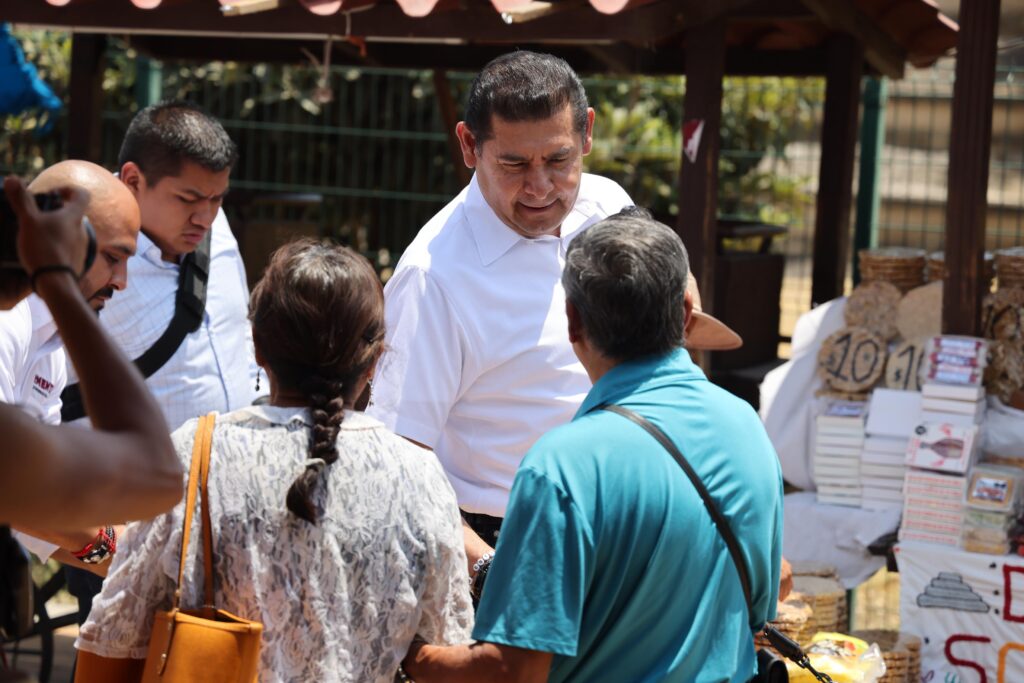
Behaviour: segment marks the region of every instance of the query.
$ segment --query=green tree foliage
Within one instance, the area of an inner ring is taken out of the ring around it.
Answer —
[[[727,78],[724,85],[719,170],[719,212],[725,216],[789,225],[806,207],[811,199],[805,189],[809,179],[795,172],[787,156],[787,143],[814,137],[817,113],[823,100],[823,85],[817,80],[802,81],[785,78]],[[682,103],[686,85],[683,78],[637,78],[628,81],[595,78],[586,84],[597,114],[593,154],[588,160],[588,170],[618,179],[638,203],[650,207],[658,216],[669,217],[678,215],[678,180],[682,140]]]
[[[724,85],[719,172],[719,203],[722,216],[785,224],[797,223],[810,202],[807,175],[799,173],[786,154],[794,141],[813,140],[824,89],[820,79],[728,78]],[[686,81],[680,77],[597,78],[585,82],[597,115],[593,151],[586,161],[587,170],[617,179],[638,203],[646,206],[667,221],[678,213],[677,182],[680,160],[683,99]],[[236,132],[246,137],[246,120],[281,124],[260,134],[287,138],[290,125],[321,125],[324,103],[319,70],[311,66],[245,65],[228,62],[165,64],[160,88],[164,97],[190,98],[222,116],[235,120]],[[423,119],[423,107],[396,106],[394,102],[378,101],[372,82],[361,83],[361,70],[348,67],[335,72],[334,82],[356,94],[345,101],[345,108],[363,106],[365,111],[346,112],[341,125],[394,130],[426,130],[437,124]],[[0,164],[4,169],[31,174],[62,155],[61,142],[65,137],[66,116],[61,118],[51,134],[41,139],[35,133],[43,123],[33,112],[8,118],[0,142]],[[105,101],[105,136],[115,138],[137,107],[137,54],[127,45],[113,38],[103,82]],[[66,102],[71,43],[69,34],[38,31],[16,31],[27,57]],[[414,101],[435,97],[430,72],[409,73],[410,96]],[[468,74],[451,74],[456,101],[462,101],[470,80]],[[326,160],[357,150],[322,148],[316,154]],[[438,193],[451,190],[450,176],[443,182],[417,191]],[[281,147],[265,139],[260,154]],[[446,154],[440,154],[438,163],[451,163]]]

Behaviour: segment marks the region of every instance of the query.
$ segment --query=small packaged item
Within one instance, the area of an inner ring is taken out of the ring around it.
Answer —
[[[1015,522],[1014,516],[1004,513],[987,511],[968,508],[965,512],[965,527],[975,528],[996,529],[1008,534],[1013,527]]]
[[[968,506],[975,509],[1006,513],[1014,511],[1017,506],[1020,472],[1011,468],[994,465],[978,465],[971,470],[967,490],[966,501]]]
[[[939,336],[930,338],[927,347],[925,360],[927,367],[925,374],[926,381],[952,385],[966,385],[973,386],[980,385],[987,360],[987,341],[981,338],[958,336]]]
[[[906,465],[948,472],[965,473],[973,463],[976,451],[975,446],[979,428],[975,425],[966,427],[940,423],[924,422],[916,427],[908,446]]]
[[[811,644],[805,651],[813,668],[821,673],[826,674],[836,683],[875,683],[885,674],[886,668],[880,648],[877,644],[870,644],[858,638],[838,633],[819,632],[813,636]],[[816,683],[814,675],[790,661],[786,661],[790,683]]]
[[[993,543],[966,538],[962,542],[962,548],[966,551],[973,553],[995,555],[1004,555],[1009,554],[1011,547],[1009,541],[1005,541]]]

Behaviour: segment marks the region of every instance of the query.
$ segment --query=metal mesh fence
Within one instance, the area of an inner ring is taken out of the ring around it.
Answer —
[[[220,117],[242,153],[231,187],[251,194],[308,193],[319,196],[312,219],[322,230],[379,258],[382,266],[392,263],[421,225],[459,190],[430,71],[335,68],[329,74],[333,100],[322,103],[315,98],[319,72],[310,69],[222,64],[164,64],[157,90],[162,97],[189,97]],[[721,216],[785,225],[790,232],[773,247],[787,257],[782,297],[782,335],[790,335],[797,316],[809,308],[812,240],[824,85],[822,79],[732,78],[725,82],[720,180]],[[941,249],[944,223],[953,62],[949,60],[890,84],[879,176],[881,200],[877,243]],[[679,168],[684,81],[680,78],[591,78],[585,82],[597,112],[594,151],[584,162],[587,169],[616,179],[640,202],[668,221],[675,212],[675,184]],[[1002,66],[997,76],[987,238],[991,249],[1024,242],[1024,69]],[[31,174],[61,157],[62,120],[48,138],[8,128],[0,137],[0,170]],[[122,135],[136,107],[110,95],[103,121],[103,165],[113,168]],[[449,74],[455,102],[461,102],[472,74]],[[125,79],[122,89],[130,91],[137,67],[108,77]],[[290,208],[264,206],[267,217],[288,219]]]

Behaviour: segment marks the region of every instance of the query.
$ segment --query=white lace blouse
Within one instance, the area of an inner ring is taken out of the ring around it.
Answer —
[[[454,493],[435,456],[386,430],[380,423],[360,413],[347,412],[338,439],[339,460],[325,470],[313,501],[323,513],[317,527],[290,514],[285,505],[286,491],[305,466],[310,433],[308,410],[264,406],[243,409],[218,417],[213,437],[210,480],[215,562],[215,599],[217,607],[264,624],[259,681],[263,683],[325,681],[390,682],[416,633],[434,644],[469,642],[472,618],[461,524]],[[154,520],[131,524],[119,542],[110,572],[75,645],[80,649],[111,658],[145,658],[155,609],[168,609],[177,574],[184,502]],[[202,586],[200,515],[197,501],[181,606],[191,608],[200,606]],[[188,468],[197,421],[193,418],[172,435],[177,452]]]

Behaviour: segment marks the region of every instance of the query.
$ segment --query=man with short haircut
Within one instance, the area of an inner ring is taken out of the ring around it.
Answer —
[[[124,290],[127,284],[127,261],[135,253],[140,221],[138,205],[128,190],[104,168],[90,162],[78,160],[65,160],[45,169],[27,187],[32,194],[52,192],[64,187],[75,187],[85,191],[89,196],[84,215],[95,231],[97,251],[93,264],[78,281],[79,289],[93,311],[100,311],[115,292]],[[32,294],[13,311],[0,314],[0,401],[17,404],[36,420],[53,425],[61,423],[61,394],[65,387],[69,362],[54,317],[39,294]],[[61,561],[74,561],[70,553],[60,550],[56,543],[19,532],[16,538],[44,562],[54,555]],[[83,531],[52,539],[73,543],[75,551],[93,540],[95,530]],[[28,325],[18,319],[22,308],[28,315]]]
[[[779,463],[759,419],[748,404],[709,382],[683,348],[685,323],[693,315],[686,252],[676,233],[647,217],[626,214],[610,217],[577,237],[569,247],[563,279],[570,343],[594,384],[573,420],[542,437],[524,458],[515,479],[505,521],[476,620],[473,645],[453,647],[414,645],[403,665],[416,683],[474,681],[611,681],[746,682],[757,671],[752,632],[775,614],[782,543],[782,481]],[[696,489],[669,452],[645,429],[603,406],[620,406],[634,411],[664,432],[695,470],[738,541],[750,579],[750,611],[730,552]]]
[[[569,242],[597,221],[633,203],[616,182],[582,172],[582,157],[591,151],[594,116],[579,78],[563,59],[521,50],[495,59],[482,70],[471,86],[464,119],[456,128],[466,166],[476,169],[471,184],[424,226],[404,254],[386,287],[387,349],[374,380],[369,412],[397,433],[436,451],[454,488],[466,520],[484,540],[467,530],[468,562],[480,569],[497,536],[515,473],[524,454],[541,434],[570,419],[591,385],[564,336],[566,323],[560,277]]]
[[[193,329],[171,348],[146,381],[164,412],[170,432],[192,417],[213,411],[228,412],[250,404],[255,397],[256,367],[247,315],[248,289],[241,254],[221,208],[238,151],[219,121],[186,102],[167,102],[142,109],[130,123],[118,157],[119,178],[139,203],[142,226],[137,255],[127,262],[131,288],[108,303],[100,321],[131,359],[139,359],[162,337],[176,314],[181,269],[195,262],[206,269],[205,303]],[[198,249],[205,254],[191,256]]]
[[[137,253],[127,264],[131,287],[108,302],[99,319],[112,338],[142,370],[148,387],[164,413],[169,433],[191,418],[214,411],[225,413],[250,405],[255,397],[256,367],[250,326],[247,319],[249,292],[239,248],[221,208],[238,150],[220,123],[201,109],[184,102],[166,102],[142,109],[130,122],[118,158],[119,178],[137,201],[142,218]],[[101,586],[100,578],[69,567],[69,591],[79,599],[79,620],[84,621]],[[64,420],[81,419],[82,412],[73,392],[65,392]],[[190,326],[172,335],[175,317],[190,320]]]

